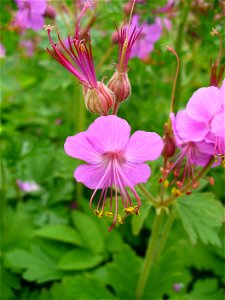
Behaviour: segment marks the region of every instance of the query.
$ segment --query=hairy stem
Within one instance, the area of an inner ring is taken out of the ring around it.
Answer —
[[[158,203],[155,199],[146,189],[142,184],[138,184],[138,187],[143,194],[146,198],[147,199],[155,205],[159,204]]]
[[[191,7],[192,0],[187,0],[186,3],[186,5],[184,7],[183,14],[181,17],[181,21],[179,27],[177,36],[175,44],[175,49],[179,57],[181,57],[182,48],[184,39],[184,31],[188,16],[190,9],[190,5]],[[175,96],[176,101],[174,109],[175,109],[175,112],[179,106],[180,96],[181,87],[182,79],[182,69],[183,63],[182,65],[182,60],[181,58],[179,69],[179,74],[177,78],[177,82]]]
[[[145,288],[149,274],[151,268],[155,258],[155,248],[157,244],[159,236],[163,221],[164,213],[162,212],[158,215],[156,215],[153,225],[152,231],[148,244],[146,254],[143,265],[143,268],[139,278],[136,293],[136,299],[138,300],[142,299],[142,298]]]

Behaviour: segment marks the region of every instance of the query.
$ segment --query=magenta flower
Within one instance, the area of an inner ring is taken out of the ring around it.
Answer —
[[[5,48],[0,42],[0,58],[4,58],[5,56],[6,50],[5,52]]]
[[[205,88],[201,88],[194,93],[187,104],[185,116],[178,126],[180,129],[185,127],[186,130],[183,131],[183,137],[185,141],[190,141],[198,142],[204,140],[209,143],[214,143],[214,150],[212,154],[216,155],[220,154],[225,155],[225,88],[225,79],[220,89],[213,86]]]
[[[125,23],[120,29],[116,28],[117,32],[118,40],[119,51],[119,55],[117,69],[118,72],[123,73],[127,72],[127,68],[128,62],[131,56],[132,48],[133,48],[136,41],[141,33],[142,29],[143,28],[138,28],[137,23],[133,24],[131,23],[128,27]]]
[[[53,42],[51,35],[52,26],[48,25],[45,25],[48,35],[52,50],[47,49],[48,53],[78,79],[81,84],[82,84],[85,98],[85,104],[89,111],[103,115],[107,115],[109,110],[112,106],[114,102],[114,96],[112,92],[107,88],[103,82],[97,81],[94,65],[92,53],[91,41],[89,33],[87,36],[87,40],[81,39],[80,36],[80,21],[82,17],[86,11],[90,6],[87,2],[79,15],[76,25],[76,29],[73,38],[69,35],[68,38],[68,43],[64,43],[60,36],[58,32],[58,38],[59,44]]]
[[[34,55],[35,45],[34,41],[30,40],[21,40],[20,43],[20,47],[24,49],[25,51],[25,55],[28,57],[32,57]]]
[[[134,15],[132,19],[131,26],[131,30],[134,28],[142,28],[141,32],[138,37],[137,40],[132,49],[130,57],[138,57],[141,59],[146,59],[151,52],[152,52],[154,48],[154,44],[159,40],[162,33],[162,26],[160,25],[156,22],[152,24],[148,24],[147,22],[142,23],[144,24],[139,25],[139,17],[138,15]]]
[[[40,188],[41,187],[34,182],[25,181],[17,180],[16,182],[18,187],[23,191],[28,193],[31,192],[38,191]]]
[[[12,22],[10,27],[14,29],[24,30],[28,29],[39,30],[43,27],[44,23],[44,18],[43,16],[45,12],[46,8],[46,0],[15,0],[15,1],[19,9],[15,17]]]
[[[186,138],[186,132],[190,130],[194,131],[194,124],[192,124],[193,127],[189,127],[186,121],[188,117],[186,112],[185,110],[179,111],[175,117],[174,113],[171,113],[171,118],[172,126],[176,144],[180,151],[175,158],[175,160],[171,166],[166,170],[167,176],[172,170],[174,174],[174,181],[180,189],[183,186],[185,181],[189,182],[193,182],[193,187],[195,184],[195,166],[205,166],[211,160],[213,151],[213,143],[208,143],[204,140],[196,142],[191,139],[187,140]],[[198,126],[196,122],[196,127]]]
[[[146,161],[157,159],[160,155],[163,147],[163,143],[161,137],[155,133],[151,132],[137,131],[130,138],[130,126],[126,121],[114,115],[103,117],[99,117],[90,125],[87,131],[68,137],[65,143],[65,151],[68,155],[85,161],[87,163],[77,167],[74,174],[75,179],[79,182],[81,182],[89,188],[94,190],[90,200],[90,206],[92,206],[92,202],[96,194],[97,190],[102,189],[101,194],[95,212],[99,217],[103,217],[104,211],[106,216],[114,216],[114,220],[112,225],[109,229],[109,231],[113,229],[118,218],[119,222],[123,223],[124,218],[119,215],[119,209],[118,194],[120,194],[123,210],[127,214],[139,213],[139,209],[141,201],[133,186],[139,183],[143,183],[147,181],[151,173]],[[109,210],[105,211],[108,199],[106,194],[109,189]],[[133,201],[129,192],[133,194],[134,199],[136,199],[137,205],[133,205]],[[113,189],[115,194],[113,197]]]

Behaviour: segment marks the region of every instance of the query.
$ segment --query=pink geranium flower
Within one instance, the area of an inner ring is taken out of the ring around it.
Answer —
[[[154,44],[159,40],[162,33],[162,25],[156,22],[152,24],[147,24],[149,23],[145,22],[140,25],[139,22],[139,17],[138,15],[134,15],[132,19],[131,26],[131,30],[134,28],[140,28],[141,32],[138,37],[137,40],[132,49],[130,57],[138,57],[141,59],[146,59],[151,52],[152,52],[154,48]]]
[[[40,188],[40,186],[34,182],[26,181],[17,180],[16,183],[19,188],[23,191],[28,193],[30,192],[34,192],[39,190]]]
[[[146,161],[157,159],[160,155],[163,147],[163,143],[161,137],[154,132],[137,131],[130,138],[130,126],[126,121],[114,115],[98,117],[89,127],[87,131],[68,137],[65,143],[65,152],[70,156],[83,160],[87,164],[80,165],[75,171],[74,176],[77,181],[81,182],[89,188],[94,190],[90,200],[90,206],[98,189],[102,190],[95,212],[99,217],[103,216],[107,200],[107,192],[109,189],[109,211],[105,211],[105,216],[114,216],[114,220],[112,225],[109,229],[109,231],[113,229],[118,218],[119,222],[123,223],[123,218],[119,216],[118,193],[120,196],[125,214],[139,213],[139,209],[141,201],[133,186],[139,183],[143,183],[147,181],[151,173]],[[137,201],[137,205],[133,206],[129,190]],[[115,196],[112,195],[114,190]]]
[[[196,142],[192,138],[186,139],[186,132],[193,130],[193,132],[198,125],[197,122],[190,125],[187,121],[188,118],[185,110],[178,112],[176,116],[171,112],[171,117],[172,127],[176,144],[180,150],[170,168],[168,168],[167,173],[168,175],[172,170],[174,174],[174,181],[180,189],[186,180],[191,181],[195,184],[195,166],[205,166],[209,162],[212,157],[213,149],[213,143],[208,143],[202,139]]]
[[[39,30],[43,27],[44,23],[44,18],[43,16],[45,12],[46,8],[46,0],[15,0],[19,10],[18,11],[13,21],[12,22],[10,27],[13,28],[21,30],[31,29],[35,30]]]
[[[184,138],[187,142],[189,140],[197,142],[204,140],[209,143],[214,143],[214,155],[225,154],[225,79],[220,89],[213,86],[199,89],[193,94],[188,103],[186,109],[186,116],[182,121],[183,125],[186,129],[184,133]]]
[[[5,56],[6,51],[5,50],[4,46],[0,43],[0,58],[4,58]]]

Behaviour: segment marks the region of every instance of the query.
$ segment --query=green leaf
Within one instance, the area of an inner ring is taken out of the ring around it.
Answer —
[[[56,261],[54,261],[52,257],[49,256],[38,247],[33,245],[31,248],[31,252],[25,251],[27,250],[22,250],[16,249],[5,254],[5,262],[6,266],[14,270],[23,272],[23,278],[29,281],[35,281],[40,283],[56,279],[60,279],[63,275],[62,271],[58,270]]]
[[[133,217],[132,215],[132,222],[131,220],[132,227],[132,231],[133,235],[138,236],[144,224],[144,222],[148,216],[151,208],[151,203],[147,201],[146,201],[142,203],[140,210],[140,215],[138,216],[134,215]]]
[[[119,253],[115,254],[113,258],[114,258],[112,263],[108,263],[106,266],[107,275],[109,279],[109,285],[111,285],[116,292],[117,296],[121,299],[134,299],[135,291],[140,270],[142,261],[128,245],[125,245]]]
[[[95,267],[96,266],[103,260],[103,256],[98,254],[95,254],[88,250],[84,249],[76,249],[71,251],[70,251],[63,256],[59,263],[59,268],[63,270],[83,270]]]
[[[199,280],[195,283],[192,293],[191,291],[191,296],[193,300],[195,299],[214,300],[223,300],[224,298],[224,293],[222,289],[219,289],[217,279],[205,279],[203,280]]]
[[[203,279],[196,281],[194,285],[192,290],[187,294],[182,294],[178,293],[177,295],[174,295],[169,299],[174,300],[196,300],[200,299],[209,300],[224,300],[224,291],[218,287],[218,283],[217,279]]]
[[[63,283],[53,285],[51,291],[52,299],[55,300],[63,299],[67,300],[82,299],[86,300],[93,299],[105,300],[112,299],[117,299],[103,284],[101,280],[99,280],[88,274],[82,276],[70,277],[65,277],[62,282]]]
[[[93,252],[96,253],[100,253],[104,251],[105,247],[104,239],[103,235],[96,224],[92,219],[91,217],[81,212],[76,211],[72,213],[72,219],[74,223],[80,234],[82,240],[85,247],[89,249]]]
[[[82,246],[83,244],[80,237],[75,229],[66,225],[47,225],[49,226],[44,226],[44,227],[36,231],[35,234],[41,237],[58,241],[60,241],[68,243],[73,243],[71,244]]]
[[[18,275],[12,273],[5,269],[1,263],[1,294],[4,300],[9,300],[16,299],[16,298],[12,289],[14,289],[18,290],[20,287],[20,281]]]
[[[213,245],[219,246],[221,245],[220,240],[218,236],[218,230],[222,225],[223,220],[224,216],[224,209],[221,203],[215,199],[213,193],[198,193],[187,196],[183,196],[178,199],[177,204],[178,211],[182,221],[184,227],[192,243],[195,245],[199,237],[203,243],[207,244],[209,243]]]

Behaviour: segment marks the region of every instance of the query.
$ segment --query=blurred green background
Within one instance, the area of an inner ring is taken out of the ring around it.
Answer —
[[[25,34],[26,39],[38,40],[33,56],[27,57],[24,49],[19,46],[21,35],[7,29],[11,16],[11,11],[17,9],[14,1],[2,1],[3,9],[1,16],[1,42],[6,49],[6,55],[1,59],[1,141],[1,218],[2,226],[1,243],[2,299],[33,300],[110,299],[134,299],[134,293],[152,224],[152,220],[155,212],[144,199],[140,217],[136,216],[127,219],[124,225],[116,228],[109,234],[107,230],[109,223],[104,220],[100,220],[90,211],[88,202],[92,192],[76,183],[73,177],[74,170],[80,162],[65,155],[63,148],[66,137],[86,129],[96,116],[86,111],[80,86],[72,75],[48,55],[44,49],[49,45],[45,29],[37,32],[28,29]],[[172,20],[172,31],[163,33],[146,63],[135,57],[129,63],[129,76],[132,87],[132,96],[120,106],[119,115],[130,123],[133,131],[138,130],[154,131],[162,135],[164,124],[168,118],[173,81],[176,65],[175,57],[165,49],[168,44],[177,49],[181,61],[180,80],[176,97],[176,109],[184,108],[188,100],[196,89],[209,85],[211,63],[217,58],[219,47],[219,38],[209,35],[214,26],[224,38],[224,18],[215,18],[222,10],[220,1],[203,1],[211,5],[205,12],[194,9],[193,1],[176,1],[176,15]],[[193,246],[183,227],[181,220],[177,217],[163,253],[153,268],[148,281],[144,299],[157,299],[218,300],[223,299],[224,283],[224,247],[212,242],[199,236]],[[117,62],[117,46],[111,44],[111,36],[115,29],[113,23],[120,24],[125,18],[122,8],[125,1],[111,1],[107,3],[103,0],[98,2],[94,11],[89,11],[83,25],[93,13],[97,18],[91,30],[94,58],[98,80],[107,77],[106,81],[112,76],[115,68],[113,64]],[[224,174],[219,167],[209,171],[215,179],[215,186],[209,186],[205,181],[199,191],[202,209],[204,211],[204,198],[224,202]],[[64,19],[67,18],[72,31],[73,20],[68,16],[60,14],[60,0],[51,2],[58,12],[57,21],[61,33],[65,39],[69,32]],[[151,163],[152,175],[147,187],[155,196],[159,189],[158,180],[160,176],[159,167],[162,161]],[[165,5],[166,1],[149,1],[145,4],[137,4],[142,12],[142,20],[153,17],[150,10]],[[38,191],[27,193],[20,190],[16,180],[33,181],[41,187]],[[111,53],[101,66],[101,60],[111,46]],[[221,229],[218,235],[223,243],[224,231]],[[67,0],[67,5],[72,11],[73,3]],[[180,290],[176,291],[173,286],[180,283]],[[198,210],[199,218],[204,218]]]

